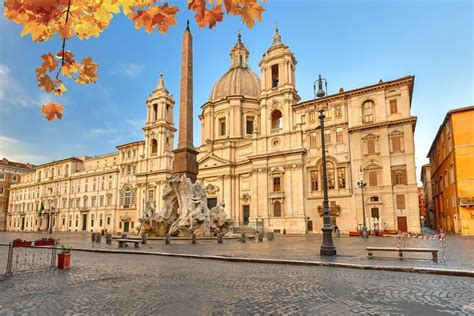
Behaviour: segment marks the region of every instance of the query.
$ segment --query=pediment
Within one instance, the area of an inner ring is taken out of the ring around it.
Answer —
[[[204,167],[212,167],[226,165],[230,164],[230,161],[227,160],[222,158],[215,155],[209,154],[199,160],[198,163],[201,168]]]

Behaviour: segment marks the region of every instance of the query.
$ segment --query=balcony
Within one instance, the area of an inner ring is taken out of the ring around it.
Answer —
[[[283,191],[277,191],[275,192],[270,192],[270,198],[283,198],[285,194],[285,192]]]

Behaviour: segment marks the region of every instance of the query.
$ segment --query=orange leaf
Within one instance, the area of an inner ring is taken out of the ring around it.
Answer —
[[[42,77],[37,78],[37,79],[39,83],[38,87],[43,89],[47,92],[49,93],[50,92],[55,88],[55,84],[51,79],[49,75],[45,75]]]
[[[41,111],[49,122],[53,120],[55,116],[59,119],[62,119],[62,112],[64,108],[61,104],[56,104],[52,102],[50,102],[45,105],[42,105],[41,110]]]
[[[96,83],[94,82],[96,82],[98,78],[97,71],[98,64],[93,62],[91,58],[92,57],[88,57],[83,59],[80,70],[79,77],[76,78],[76,82],[80,84]]]
[[[41,66],[42,68],[46,69],[51,72],[56,68],[58,64],[54,56],[50,53],[46,54],[44,54],[41,56],[43,60],[43,62]]]
[[[61,83],[55,90],[54,93],[59,96],[62,96],[63,93],[67,91],[67,89],[64,85],[64,84]]]

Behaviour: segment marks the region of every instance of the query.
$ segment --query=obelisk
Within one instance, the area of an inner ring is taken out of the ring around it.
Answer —
[[[194,183],[196,180],[198,168],[197,159],[197,152],[193,145],[193,92],[192,37],[189,27],[189,20],[183,36],[182,47],[181,81],[180,92],[179,124],[178,135],[179,133],[178,146],[174,151],[173,173],[184,174]]]

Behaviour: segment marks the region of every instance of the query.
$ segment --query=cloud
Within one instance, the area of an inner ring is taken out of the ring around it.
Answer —
[[[144,66],[133,63],[119,63],[115,69],[112,72],[113,75],[118,75],[133,78],[137,77],[142,71]]]
[[[114,135],[118,133],[118,130],[111,128],[113,129],[107,128],[108,129],[95,128],[91,128],[86,134],[87,137],[94,138],[99,136]]]
[[[30,147],[27,143],[5,136],[0,135],[0,157],[2,158],[4,157],[11,161],[27,163],[28,162],[35,164],[39,164],[45,161],[52,160],[47,157],[30,153],[28,152],[28,148]]]
[[[12,76],[12,71],[8,66],[4,64],[0,64],[0,100],[2,104],[17,107],[39,107],[40,105],[50,101],[51,97],[45,93],[41,93],[34,96],[28,95],[29,89],[24,88],[22,84]]]

